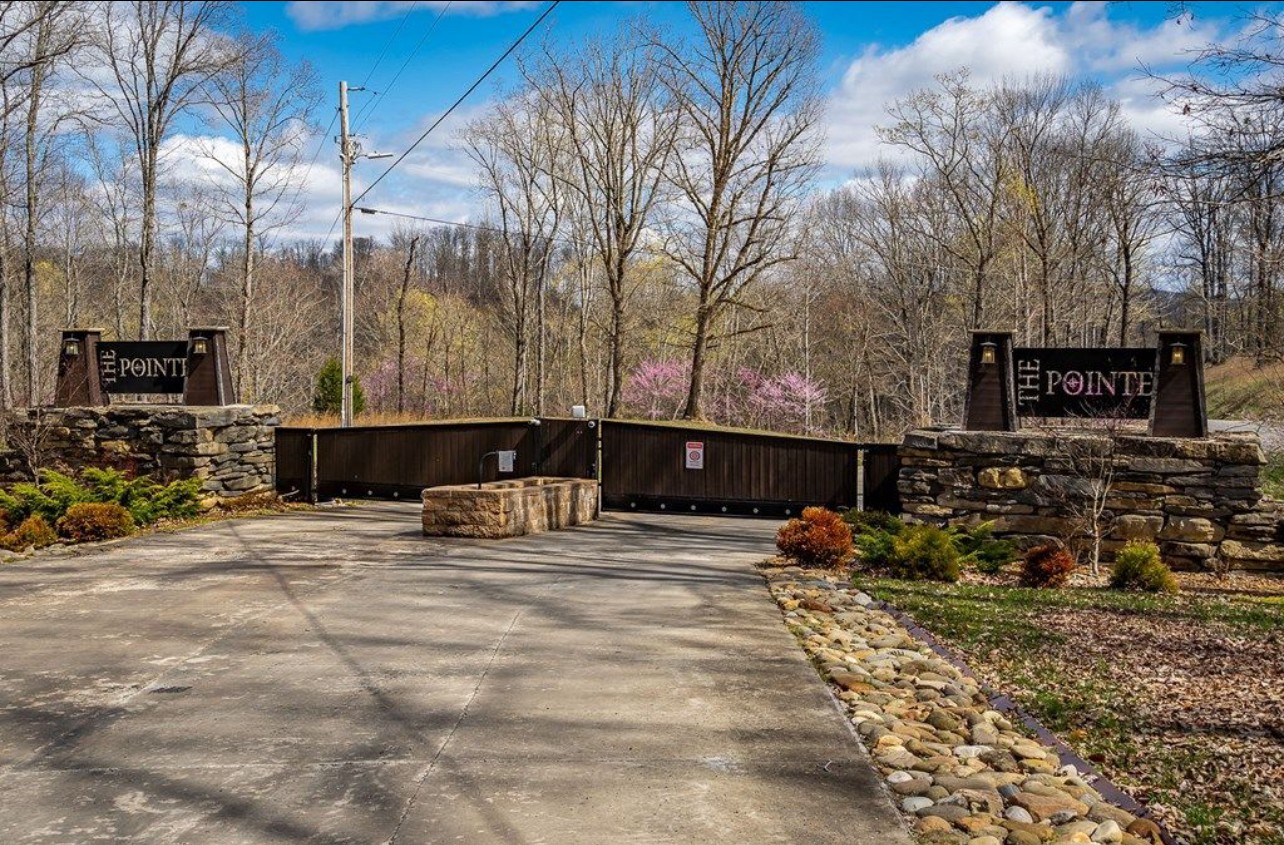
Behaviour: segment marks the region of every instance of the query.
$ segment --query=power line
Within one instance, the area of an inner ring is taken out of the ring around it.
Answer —
[[[562,1],[554,0],[541,15],[504,52],[450,107],[429,126],[427,130],[353,201],[358,202],[376,186],[418,146],[433,131],[471,95],[525,40]]]
[[[358,206],[354,206],[354,210],[370,215],[382,215],[427,222],[435,224],[500,233],[502,231],[495,227],[458,221],[454,221],[430,217]]]
[[[504,234],[504,230],[494,226],[442,219],[418,215],[357,206],[354,205],[354,210],[371,215],[381,215],[426,222],[440,225],[471,229],[499,234]],[[548,236],[547,240],[588,248],[593,248],[591,244],[562,236]]]
[[[321,135],[316,149],[300,181],[290,204],[292,208],[306,186],[311,173],[338,118],[338,111],[336,108],[327,127]],[[362,88],[370,80],[391,45],[420,1],[415,0],[396,30],[386,44],[362,83]],[[324,239],[327,242],[342,216],[342,208],[331,225]]]
[[[358,113],[356,120],[358,129],[371,117],[381,100],[392,88],[434,31],[441,20],[453,4],[453,0],[443,6],[431,25],[427,28],[414,48],[393,77],[372,99],[367,102],[367,106]]]
[[[418,5],[420,0],[415,0],[402,18],[397,28],[385,44],[372,67],[358,87],[363,88],[367,85],[390,48],[404,27],[406,23]],[[358,114],[355,120],[359,121],[364,113],[370,108],[373,99],[367,101],[366,105]]]
[[[354,205],[354,210],[370,215],[382,215],[442,225],[488,232],[504,235],[504,230],[494,226],[458,221],[454,221],[431,217],[364,207]],[[593,243],[563,236],[548,236],[547,240],[588,249],[598,249]],[[638,246],[634,248],[631,252],[663,257],[669,255],[661,250]]]
[[[328,230],[327,235],[322,239],[323,243],[328,242],[336,227],[343,215],[342,208],[336,216]]]

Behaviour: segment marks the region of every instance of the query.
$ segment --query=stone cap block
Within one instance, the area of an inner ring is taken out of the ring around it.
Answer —
[[[1091,444],[1100,443],[1103,450],[1111,438],[1098,430],[1066,427],[1047,430],[1026,430],[1015,432],[979,432],[952,430],[942,432],[920,429],[908,432],[902,444],[909,449],[945,449],[973,453],[1011,456],[1052,457],[1062,452],[1067,441],[1091,448]],[[1139,457],[1194,461],[1215,461],[1233,464],[1260,465],[1265,461],[1260,445],[1260,437],[1254,432],[1218,432],[1206,438],[1176,438],[1152,437],[1132,432],[1117,434],[1116,454]]]

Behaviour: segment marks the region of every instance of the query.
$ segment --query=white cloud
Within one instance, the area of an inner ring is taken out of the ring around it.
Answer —
[[[1108,94],[1120,100],[1128,117],[1143,136],[1170,135],[1183,130],[1182,120],[1154,96],[1157,85],[1139,74],[1143,65],[1159,71],[1186,65],[1200,48],[1219,37],[1213,25],[1185,18],[1170,19],[1148,29],[1109,20],[1105,3],[1077,2],[1058,15],[1050,8],[1002,1],[975,18],[954,17],[925,32],[907,46],[891,49],[873,46],[851,63],[829,101],[826,162],[841,173],[869,168],[881,157],[895,157],[896,151],[879,143],[875,127],[888,124],[887,106],[914,91],[934,85],[936,76],[966,67],[978,87],[1040,73],[1065,74],[1074,78],[1095,78],[1102,82]]]
[[[477,17],[488,17],[537,6],[540,3],[521,0],[458,0],[451,2],[443,0],[338,0],[295,0],[286,4],[286,13],[301,30],[310,31],[333,29],[385,20],[401,16],[412,10],[440,12],[444,7],[447,14]]]
[[[975,18],[953,18],[924,33],[908,46],[887,51],[873,46],[850,65],[829,102],[828,164],[847,169],[868,167],[889,150],[882,149],[874,128],[888,123],[887,105],[911,92],[932,85],[935,76],[964,67],[970,68],[974,82],[982,84],[1009,76],[1043,72],[1067,72],[1073,62],[1057,34],[1051,11],[1013,3],[1001,3]]]
[[[458,134],[470,120],[493,109],[493,103],[485,102],[457,110],[445,120],[367,196],[356,201],[355,206],[462,223],[480,216],[482,202],[478,194],[476,168],[458,145]],[[332,243],[339,235],[339,227],[334,225],[342,203],[341,170],[334,141],[315,134],[301,144],[306,155],[288,174],[287,203],[298,193],[298,216],[273,234],[279,242],[328,237]],[[161,152],[168,183],[212,191],[236,187],[236,178],[212,158],[219,158],[234,170],[241,155],[239,146],[226,137],[192,132],[168,138]],[[362,141],[366,151],[399,151],[407,149],[439,116],[435,113],[422,116],[414,126],[383,136],[370,127],[372,134]],[[354,232],[358,237],[373,236],[385,238],[398,226],[432,225],[382,214],[357,213],[354,217]],[[353,169],[353,196],[356,200],[396,159],[374,160],[359,159]]]

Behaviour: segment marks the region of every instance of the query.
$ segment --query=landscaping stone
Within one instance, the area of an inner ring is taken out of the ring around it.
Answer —
[[[1030,824],[1034,824],[1034,819],[1028,810],[1020,806],[1011,806],[1005,812],[1005,817],[1010,820]]]
[[[1147,819],[1138,818],[1128,825],[1126,833],[1143,841],[1153,843],[1156,845],[1162,845],[1162,838],[1161,831],[1155,823]]]
[[[937,816],[927,816],[920,819],[915,826],[915,831],[920,834],[930,834],[936,832],[948,832],[953,830],[952,826],[950,822],[944,818]]]
[[[1023,831],[1009,831],[1005,839],[1006,845],[1040,845],[1043,840],[1039,837],[1031,833]]]
[[[1089,807],[1067,795],[1058,796],[1024,791],[1015,796],[1012,800],[1015,804],[1027,810],[1036,821],[1051,821],[1055,823],[1067,821],[1063,816],[1059,821],[1056,817],[1063,812],[1071,812],[1071,817],[1086,814]]]
[[[828,573],[789,568],[767,570],[768,582],[788,626],[839,691],[838,697],[903,811],[912,817],[922,842],[997,842],[1003,845],[1094,842],[1125,845],[1132,835],[1145,843],[1154,825],[1106,802],[1076,765],[1063,765],[1056,752],[1017,730],[1012,719],[991,709],[977,681],[919,642],[866,595]],[[924,701],[923,692],[934,693],[938,697]]]
[[[907,813],[914,814],[919,810],[932,806],[935,803],[929,798],[918,796],[903,799],[901,803],[902,809]]]

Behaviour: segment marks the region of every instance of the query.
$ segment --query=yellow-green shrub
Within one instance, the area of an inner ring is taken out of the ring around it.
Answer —
[[[952,537],[946,530],[932,525],[916,524],[907,526],[892,539],[888,568],[890,574],[894,577],[907,580],[930,580],[954,582],[960,578],[960,555]]]
[[[1150,592],[1162,592],[1171,593],[1179,591],[1177,582],[1169,568],[1162,562],[1158,548],[1154,543],[1142,541],[1132,541],[1117,553],[1110,582],[1111,587],[1117,589],[1137,589]]]

